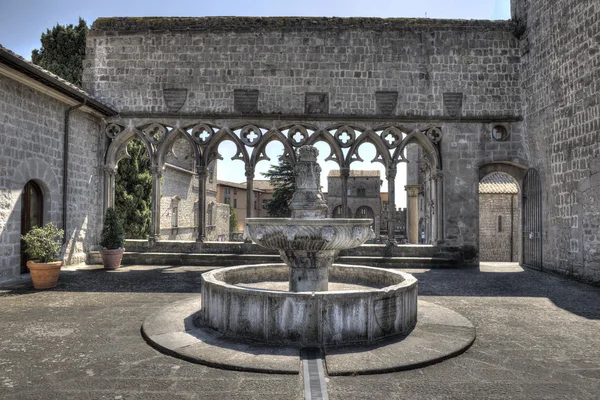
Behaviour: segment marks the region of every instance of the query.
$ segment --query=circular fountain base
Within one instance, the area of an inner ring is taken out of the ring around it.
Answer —
[[[275,345],[226,337],[210,327],[195,324],[198,318],[201,301],[199,295],[194,297],[173,303],[146,318],[142,327],[143,336],[149,344],[166,354],[195,363],[223,369],[254,372],[290,374],[298,374],[300,369],[298,347]],[[475,339],[475,329],[471,322],[456,312],[435,304],[419,300],[418,305],[418,322],[409,335],[392,337],[371,345],[325,348],[325,364],[329,376],[384,373],[424,367],[458,355],[466,351]]]
[[[295,292],[263,288],[269,286],[274,287],[290,280],[290,268],[285,264],[266,264],[223,268],[203,274],[202,307],[197,323],[213,328],[228,337],[285,345],[328,347],[351,344],[370,344],[388,337],[408,334],[415,326],[417,319],[417,280],[411,275],[398,271],[361,266],[334,264],[329,269],[329,279],[334,290],[336,285],[354,285],[354,290],[337,290],[306,292]]]

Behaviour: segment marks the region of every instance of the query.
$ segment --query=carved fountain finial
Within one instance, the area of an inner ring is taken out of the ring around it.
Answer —
[[[323,218],[327,217],[327,206],[320,188],[320,175],[321,169],[317,162],[318,150],[313,146],[304,145],[298,149],[298,155],[296,165],[294,169],[296,176],[296,190],[293,196],[289,207],[292,211],[292,218],[300,219]]]

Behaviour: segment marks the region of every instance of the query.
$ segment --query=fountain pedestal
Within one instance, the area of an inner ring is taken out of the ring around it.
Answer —
[[[316,252],[295,250],[293,251],[285,251],[281,250],[280,254],[284,262],[290,266],[289,291],[294,292],[304,292],[327,291],[328,287],[329,269],[338,253],[338,250],[325,250]]]

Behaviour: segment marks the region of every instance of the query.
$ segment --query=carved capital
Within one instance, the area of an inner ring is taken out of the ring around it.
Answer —
[[[394,167],[388,167],[386,170],[386,178],[388,181],[391,180],[395,179],[397,174],[397,169]]]
[[[202,165],[198,165],[196,168],[196,173],[200,176],[206,176],[208,172],[208,168],[207,167]]]
[[[350,168],[348,167],[344,167],[340,168],[340,176],[347,179],[349,177],[350,173]]]
[[[420,185],[405,185],[405,189],[407,193],[408,197],[417,197],[420,189]]]
[[[103,172],[111,176],[115,176],[117,172],[117,169],[118,168],[106,165],[103,168]]]
[[[434,172],[433,170],[431,176],[433,180],[443,179],[443,173],[439,170],[435,170]]]
[[[253,167],[249,166],[246,166],[245,171],[245,175],[247,179],[254,179],[255,175],[255,171]]]
[[[150,170],[150,174],[154,177],[161,178],[162,176],[163,170],[160,166],[156,165],[152,165],[149,169]]]

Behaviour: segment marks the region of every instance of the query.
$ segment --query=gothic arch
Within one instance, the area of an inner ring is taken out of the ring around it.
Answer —
[[[200,150],[199,150],[197,145],[187,132],[179,128],[175,128],[168,133],[165,138],[159,145],[157,149],[156,156],[157,164],[159,168],[162,168],[166,162],[165,159],[172,146],[178,138],[182,137],[186,139],[190,146],[193,150],[196,163],[200,162],[201,156]]]

